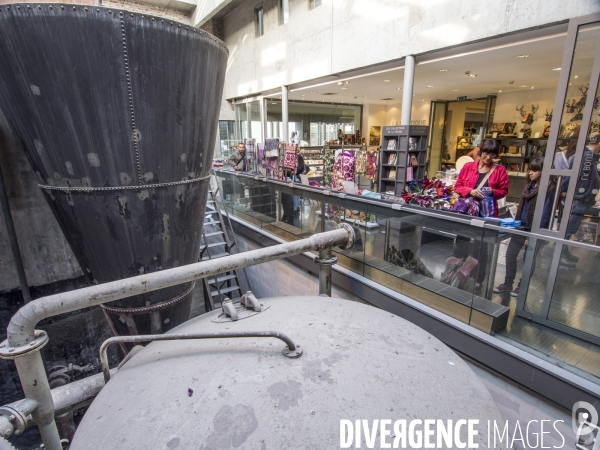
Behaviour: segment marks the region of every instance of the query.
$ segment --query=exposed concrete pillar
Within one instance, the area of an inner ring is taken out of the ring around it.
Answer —
[[[405,57],[404,79],[403,86],[402,111],[401,116],[401,121],[400,125],[410,125],[413,96],[414,75],[415,67],[415,58],[411,54]]]
[[[288,102],[288,86],[282,86],[282,136],[279,138],[285,142],[288,142],[289,138],[289,125]]]
[[[262,133],[261,140],[263,142],[265,142],[267,134],[267,125],[266,102],[267,100],[261,96],[260,99],[260,111],[261,131],[261,135]]]

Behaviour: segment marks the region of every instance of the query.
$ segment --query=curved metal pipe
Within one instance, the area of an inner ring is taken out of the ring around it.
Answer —
[[[168,287],[193,281],[208,276],[216,275],[236,269],[291,256],[311,250],[320,250],[331,246],[344,245],[353,240],[353,233],[351,226],[317,234],[308,238],[237,254],[228,257],[206,261],[125,279],[49,296],[35,300],[20,308],[12,318],[7,329],[9,347],[22,347],[34,341],[34,330],[37,323],[46,318],[57,315]]]
[[[294,343],[291,338],[284,334],[276,331],[244,331],[240,332],[226,332],[204,333],[171,334],[136,336],[120,336],[107,339],[102,345],[100,349],[100,355],[102,370],[106,384],[111,377],[107,353],[108,347],[113,344],[126,342],[131,343],[136,343],[154,341],[177,340],[200,339],[224,339],[228,338],[273,337],[282,340],[292,352],[296,351],[298,348]]]

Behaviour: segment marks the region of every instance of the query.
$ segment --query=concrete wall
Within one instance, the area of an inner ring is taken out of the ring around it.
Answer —
[[[294,83],[401,58],[409,54],[416,54],[565,20],[599,11],[598,0],[558,0],[551,2],[541,0],[469,1],[433,0],[323,0],[322,5],[312,10],[308,9],[308,0],[290,0],[290,21],[284,25],[279,25],[277,0],[247,0],[224,18],[224,38],[231,51],[225,89],[226,98],[243,96]],[[255,37],[254,8],[262,3],[264,10],[264,36]]]
[[[79,276],[83,274],[46,201],[37,185],[38,181],[34,175],[26,158],[8,124],[4,115],[0,112],[0,165],[3,172],[7,192],[28,282],[32,286],[38,286]],[[18,279],[2,212],[0,210],[0,292],[19,287]]]

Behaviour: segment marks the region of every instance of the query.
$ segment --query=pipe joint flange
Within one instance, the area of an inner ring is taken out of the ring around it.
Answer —
[[[353,229],[349,224],[345,223],[341,223],[337,225],[336,229],[345,229],[348,234],[348,242],[344,245],[340,245],[339,248],[343,250],[349,250],[354,247],[355,239],[355,233]]]
[[[283,354],[287,357],[293,359],[299,358],[302,354],[303,352],[302,348],[298,345],[295,345],[295,350],[291,350],[287,347],[283,350]]]
[[[0,344],[0,358],[5,359],[14,359],[34,351],[37,351],[47,344],[49,339],[47,333],[42,330],[34,330],[34,340],[22,346],[15,347],[11,347],[7,339]]]
[[[323,265],[333,265],[337,263],[338,259],[337,257],[333,256],[330,258],[326,258],[322,259],[318,257],[315,257],[314,261],[316,264]]]
[[[0,427],[4,430],[1,431],[4,433],[2,437],[7,438],[13,434],[18,436],[22,434],[28,427],[28,422],[27,417],[17,409],[9,406],[2,406],[0,409],[0,416],[3,420],[7,420],[10,424],[10,428],[4,427]],[[9,429],[12,428],[12,431]]]

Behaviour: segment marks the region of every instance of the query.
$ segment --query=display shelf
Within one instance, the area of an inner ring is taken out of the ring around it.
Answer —
[[[396,195],[400,195],[408,182],[424,178],[426,167],[427,138],[429,130],[428,126],[385,126],[382,131],[382,146],[379,170],[379,192],[384,192]],[[390,176],[390,172],[394,173],[395,170],[395,176]]]

